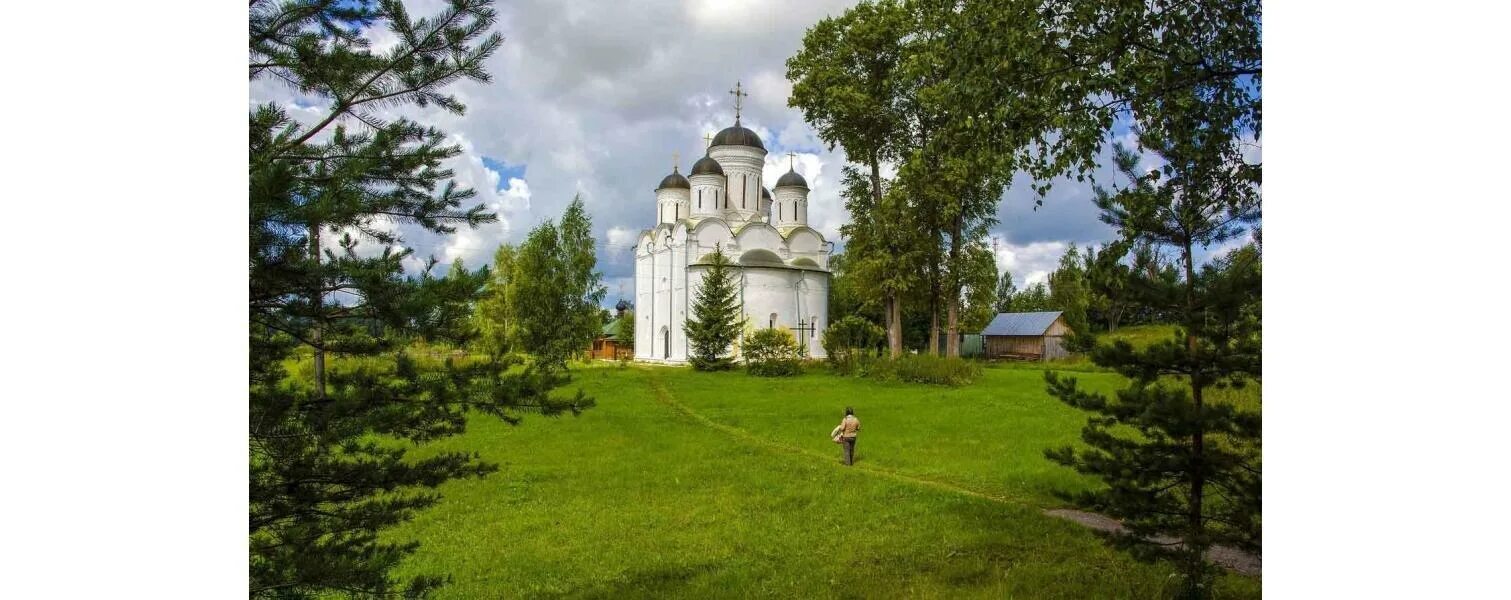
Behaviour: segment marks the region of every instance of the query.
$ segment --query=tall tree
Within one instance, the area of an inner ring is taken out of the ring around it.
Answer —
[[[574,343],[572,305],[566,271],[562,263],[563,250],[559,230],[554,221],[546,220],[530,231],[514,256],[514,271],[508,290],[508,301],[516,316],[514,345],[518,351],[533,356],[538,364],[553,369],[564,369],[569,358],[582,349]]]
[[[1063,314],[1066,323],[1075,333],[1089,333],[1089,326],[1087,318],[1087,311],[1089,304],[1089,297],[1079,251],[1072,243],[1066,253],[1062,255],[1058,267],[1049,277],[1049,284],[1051,301]]]
[[[489,274],[457,265],[446,277],[432,277],[433,260],[418,276],[406,276],[402,264],[413,252],[392,248],[400,239],[384,224],[396,222],[441,234],[495,220],[479,206],[460,208],[473,192],[456,186],[443,163],[460,152],[441,132],[404,118],[382,119],[375,109],[398,105],[436,106],[459,114],[464,106],[443,88],[458,80],[488,81],[483,64],[503,40],[490,31],[496,15],[487,1],[457,0],[431,18],[411,19],[401,3],[336,0],[252,1],[249,10],[249,78],[273,78],[319,101],[319,115],[295,121],[275,102],[256,106],[249,116],[249,586],[252,597],[309,598],[336,595],[422,597],[445,581],[443,575],[429,574],[401,580],[390,572],[417,544],[381,540],[380,531],[407,520],[439,498],[433,490],[447,480],[485,475],[497,468],[466,452],[435,452],[418,459],[407,454],[410,446],[463,432],[469,412],[478,411],[513,422],[517,411],[576,412],[592,404],[581,395],[560,401],[548,395],[559,380],[531,369],[488,361],[429,364],[409,357],[401,349],[412,339],[464,342],[471,329],[465,321]],[[312,382],[292,377],[283,366],[302,347],[309,350],[317,366]],[[394,42],[378,53],[364,35],[378,27],[388,28]],[[327,369],[326,354],[365,358],[349,368]],[[375,256],[357,253],[359,237],[387,247]]]
[[[1089,297],[1088,315],[1095,315],[1104,322],[1109,332],[1116,332],[1124,314],[1133,302],[1129,288],[1134,274],[1132,268],[1125,262],[1130,244],[1123,241],[1117,241],[1103,246],[1099,251],[1093,247],[1089,247],[1083,264]]]
[[[960,302],[963,307],[960,313],[958,326],[960,331],[966,333],[979,333],[989,324],[996,312],[995,307],[997,287],[997,274],[995,256],[985,244],[977,243],[967,248],[964,253],[965,258],[960,278],[964,283],[964,289]]]
[[[1207,549],[1220,542],[1255,551],[1260,547],[1259,411],[1207,399],[1210,389],[1242,386],[1261,377],[1259,305],[1261,282],[1257,248],[1246,246],[1204,266],[1197,262],[1196,250],[1236,238],[1260,218],[1259,168],[1242,160],[1239,120],[1224,106],[1187,95],[1144,117],[1156,125],[1140,133],[1141,146],[1165,160],[1160,170],[1141,172],[1138,157],[1129,149],[1115,147],[1117,165],[1131,183],[1122,189],[1096,190],[1103,220],[1116,227],[1125,239],[1174,248],[1182,276],[1169,287],[1147,280],[1145,301],[1179,316],[1180,327],[1175,337],[1136,351],[1126,340],[1094,347],[1091,361],[1124,374],[1133,381],[1113,399],[1079,389],[1075,381],[1046,372],[1050,392],[1068,404],[1097,414],[1083,432],[1087,450],[1062,449],[1048,453],[1052,459],[1104,480],[1109,487],[1077,498],[1123,520],[1130,534],[1112,539],[1141,557],[1171,559],[1182,569],[1184,598],[1209,598],[1214,568],[1204,559]],[[1174,547],[1153,542],[1158,536],[1179,538],[1184,543]],[[1118,428],[1136,428],[1139,437],[1119,435]]]
[[[962,131],[975,135],[979,143],[1009,151],[983,154],[978,167],[1003,175],[1021,171],[1031,176],[1042,194],[1057,177],[1069,174],[1084,177],[1097,167],[1099,153],[1110,141],[1109,131],[1118,119],[1140,119],[1144,134],[1156,133],[1158,119],[1147,119],[1183,97],[1220,109],[1256,139],[1260,135],[1262,61],[1260,0],[1119,0],[1092,3],[1075,0],[1024,2],[1017,0],[917,0],[965,26],[952,27],[942,43],[951,50],[933,64],[940,77],[952,84],[937,89],[942,103],[956,107],[969,118],[958,121]],[[1037,143],[1022,145],[1025,135]]]
[[[895,0],[863,3],[837,17],[827,17],[805,32],[802,49],[787,61],[787,78],[794,83],[789,105],[802,110],[806,121],[815,127],[821,140],[844,147],[847,155],[867,169],[865,174],[854,173],[868,185],[867,199],[854,194],[847,196],[847,207],[854,216],[867,206],[880,208],[886,205],[881,163],[898,158],[906,125],[900,114],[903,79],[898,74],[903,51],[903,39],[910,27],[906,12]],[[887,321],[889,347],[894,358],[902,353],[901,297],[906,287],[894,277],[879,282]],[[851,228],[867,227],[869,239],[878,241],[893,239],[898,227],[909,225],[881,215]],[[868,255],[861,260],[884,261],[889,255]],[[908,272],[894,266],[891,272]]]
[[[473,315],[473,321],[479,335],[474,345],[497,361],[514,350],[513,342],[517,337],[517,317],[509,301],[510,284],[514,273],[515,247],[504,243],[496,250],[489,280]]]
[[[1011,312],[1015,310],[1013,307],[1013,298],[1017,291],[1013,281],[1011,272],[1004,270],[1001,275],[996,291],[993,306],[994,311],[999,312]]]
[[[846,241],[845,276],[855,278],[859,290],[871,297],[881,306],[888,333],[889,354],[894,358],[901,355],[903,344],[904,317],[903,300],[911,293],[923,286],[919,273],[925,263],[925,232],[912,225],[913,214],[906,194],[888,182],[883,182],[883,194],[879,203],[873,201],[868,182],[858,169],[846,165],[841,193],[852,216],[851,221],[841,226],[840,230]]]
[[[729,369],[733,364],[733,358],[729,353],[740,332],[741,324],[737,282],[728,259],[721,246],[711,255],[692,307],[692,318],[686,321],[685,329],[690,348],[689,359],[694,369],[708,371]]]
[[[1030,312],[1054,310],[1060,308],[1052,301],[1047,285],[1043,282],[1038,282],[1025,288],[1013,296],[1012,305],[1012,312]]]
[[[627,348],[632,355],[635,347],[635,335],[636,331],[635,318],[635,310],[632,308],[625,311],[617,320],[618,324],[617,337],[618,345]]]
[[[574,345],[579,353],[590,347],[593,341],[600,332],[604,322],[601,315],[607,313],[599,306],[608,291],[602,283],[602,276],[596,270],[596,246],[592,231],[592,223],[579,194],[569,203],[562,216],[559,227],[561,246],[561,268],[565,271],[566,293],[568,311],[560,323],[568,345]]]

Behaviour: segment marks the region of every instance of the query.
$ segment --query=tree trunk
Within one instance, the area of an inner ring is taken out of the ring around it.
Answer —
[[[895,359],[901,356],[902,348],[900,300],[895,292],[888,292],[885,302],[885,307],[887,314],[887,335],[890,357]]]
[[[324,399],[326,395],[325,356],[323,345],[323,293],[321,289],[323,282],[323,275],[318,278],[311,296],[312,308],[314,313],[313,326],[311,333],[311,339],[314,352],[313,361],[315,396],[319,399]],[[318,274],[321,261],[320,234],[320,223],[312,223],[309,228],[311,255],[316,264],[316,269]]]
[[[940,355],[939,346],[939,315],[940,281],[940,265],[936,264],[930,269],[930,296],[928,305],[930,317],[929,339],[927,348],[930,355],[936,356]]]
[[[959,320],[961,289],[961,281],[958,275],[960,271],[960,254],[963,220],[963,211],[958,209],[952,224],[950,256],[948,263],[951,267],[948,284],[947,325],[947,336],[946,355],[950,357],[960,357]]]
[[[1194,428],[1191,437],[1191,451],[1190,493],[1188,499],[1187,528],[1185,544],[1188,551],[1189,571],[1187,581],[1191,586],[1187,591],[1190,597],[1207,597],[1203,590],[1196,587],[1203,579],[1202,574],[1207,546],[1203,517],[1204,487],[1204,429],[1202,425],[1204,377],[1193,371],[1190,376],[1193,405],[1197,416],[1198,426]],[[1183,257],[1186,278],[1185,285],[1185,323],[1187,331],[1188,360],[1193,361],[1198,344],[1195,332],[1200,320],[1195,306],[1194,268],[1192,242],[1188,239],[1183,246]]]
[[[884,305],[887,314],[887,332],[890,356],[895,359],[901,355],[902,345],[900,298],[896,291],[887,290]],[[874,150],[870,155],[869,162],[871,173],[872,192],[875,210],[881,211],[883,196],[881,186],[881,178],[879,168],[879,157]],[[875,222],[880,223],[881,219],[876,219]],[[882,240],[886,236],[877,236]]]
[[[939,319],[936,299],[931,301],[930,312],[930,321],[928,353],[937,357],[940,353],[939,348]]]

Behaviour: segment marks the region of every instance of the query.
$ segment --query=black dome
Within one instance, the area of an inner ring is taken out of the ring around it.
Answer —
[[[759,136],[751,130],[737,124],[719,132],[714,136],[711,146],[732,145],[747,146],[765,150]]]
[[[691,189],[689,181],[677,171],[676,167],[674,167],[674,172],[663,179],[656,189]]]
[[[702,175],[706,174],[719,175],[724,175],[724,171],[717,161],[706,155],[694,163],[691,171],[691,175]]]
[[[789,172],[781,176],[778,180],[775,187],[797,186],[807,189],[808,186],[804,178],[793,170],[789,170]]]
[[[762,199],[767,200],[771,200],[772,198],[771,192],[768,188],[762,187],[761,190],[761,195]]]
[[[623,311],[627,310],[632,307],[626,300],[620,299],[615,307],[619,311]]]

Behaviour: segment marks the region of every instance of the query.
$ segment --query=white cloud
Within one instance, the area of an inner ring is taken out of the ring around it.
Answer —
[[[381,118],[408,117],[451,134],[463,152],[445,165],[455,171],[457,184],[477,190],[475,201],[500,215],[500,222],[442,237],[404,225],[399,232],[420,257],[461,258],[474,267],[486,263],[499,243],[518,243],[534,224],[558,217],[573,194],[581,194],[602,245],[598,261],[607,283],[633,277],[633,262],[613,248],[651,223],[654,213],[654,186],[669,170],[672,154],[678,152],[683,173],[704,150],[703,136],[731,125],[735,114],[728,91],[740,79],[749,93],[741,121],[759,133],[770,151],[763,176],[768,185],[787,170],[786,151],[798,152],[797,169],[810,182],[810,225],[838,243],[838,227],[849,219],[839,194],[844,148],[829,149],[803,120],[799,110],[785,106],[792,86],[785,79],[785,60],[800,48],[804,31],[825,16],[841,13],[854,0],[655,0],[633,3],[606,3],[583,0],[516,0],[496,5],[504,44],[485,66],[495,79],[488,86],[466,81],[446,88],[468,106],[463,116],[431,108],[403,107],[381,110]],[[1014,277],[1025,280],[1050,270],[1069,241],[1082,245],[1112,238],[1111,229],[1098,222],[1087,184],[1062,180],[1037,211],[1026,179],[1019,179],[1000,205],[994,235],[1012,249]],[[315,106],[282,84],[266,79],[251,82],[251,104],[269,101],[296,108]],[[433,15],[440,3],[406,1],[413,17]],[[525,172],[503,174],[484,165],[484,156]],[[316,110],[290,110],[295,119],[312,120],[324,114]],[[373,32],[375,44],[392,44],[390,33]],[[884,176],[895,175],[894,165],[883,165]]]
[[[998,272],[1012,272],[1014,284],[1020,289],[1041,282],[1047,282],[1047,277],[1057,266],[1060,259],[1068,249],[1069,243],[1056,241],[1046,242],[1036,242],[1020,245],[997,241],[994,245],[994,250]]]

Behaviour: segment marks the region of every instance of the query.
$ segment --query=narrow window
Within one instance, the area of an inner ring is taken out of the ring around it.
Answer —
[[[702,205],[701,201],[702,197],[702,190],[701,187],[698,191],[698,207],[701,211]]]
[[[749,194],[748,179],[748,175],[742,175],[742,208],[746,208],[746,199]]]

